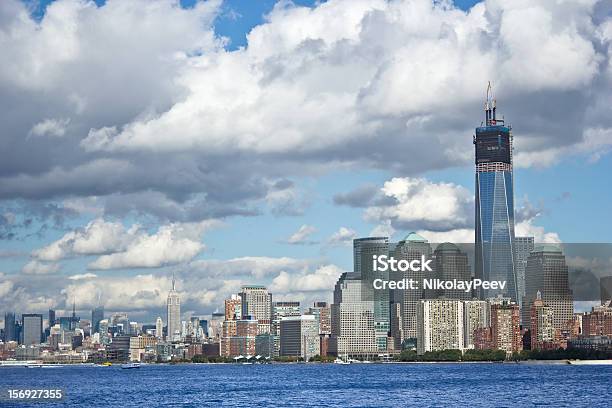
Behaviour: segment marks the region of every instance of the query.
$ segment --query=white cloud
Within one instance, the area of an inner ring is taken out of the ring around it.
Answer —
[[[357,233],[355,230],[345,227],[340,227],[338,231],[334,232],[327,241],[329,245],[337,245],[348,246],[352,245],[352,241],[357,237]]]
[[[516,236],[530,236],[534,237],[535,242],[540,243],[560,243],[561,241],[559,235],[555,232],[546,232],[544,227],[533,225],[533,219],[528,219],[515,224],[515,232]]]
[[[387,203],[372,206],[366,209],[364,215],[367,221],[378,222],[390,221],[394,228],[403,228],[404,230],[418,228],[433,230],[447,230],[462,227],[469,224],[473,215],[473,207],[474,203],[472,194],[464,187],[450,183],[435,183],[422,178],[394,178],[384,183],[381,191],[384,196],[392,199],[394,203]]]
[[[300,245],[311,244],[315,242],[309,240],[310,236],[318,230],[313,226],[308,225],[304,224],[294,233],[287,239],[287,243],[295,245]]]
[[[392,238],[396,231],[392,224],[391,220],[384,220],[383,222],[375,226],[370,232],[370,236],[375,237],[387,237]]]
[[[434,243],[452,242],[453,243],[473,243],[475,238],[475,233],[474,229],[464,228],[459,229],[454,229],[447,231],[431,231],[421,230],[417,231],[417,233],[427,239],[429,242]]]
[[[78,274],[72,275],[67,278],[70,280],[79,280],[92,279],[97,277],[97,275],[92,273],[86,273],[82,274]]]
[[[199,223],[177,223],[161,226],[154,235],[141,234],[128,245],[124,251],[103,255],[88,265],[90,270],[100,270],[130,268],[153,268],[183,263],[191,260],[206,247],[201,241],[203,233],[219,223],[212,221],[204,221]]]
[[[59,265],[55,263],[46,263],[40,262],[36,260],[30,260],[22,269],[22,273],[29,275],[36,275],[51,274],[56,273],[59,269]]]
[[[313,272],[297,274],[291,274],[285,271],[281,271],[272,281],[270,288],[271,292],[288,293],[293,293],[319,291],[331,291],[343,270],[335,265],[322,265]]]
[[[42,136],[61,137],[65,135],[66,129],[70,122],[69,117],[64,119],[46,119],[34,125],[30,131],[30,135],[38,136]]]
[[[95,255],[108,253],[123,250],[142,233],[139,225],[134,225],[127,230],[120,222],[112,222],[99,218],[88,223],[84,228],[75,230],[68,233],[58,240],[40,249],[33,251],[32,255],[38,259],[46,261],[56,261],[68,257],[83,255]]]
[[[298,272],[305,271],[316,262],[307,260],[284,257],[275,258],[271,257],[239,257],[226,260],[200,260],[194,261],[189,264],[189,269],[192,275],[204,275],[217,278],[224,278],[242,276],[250,278],[255,278],[259,280],[286,270]]]

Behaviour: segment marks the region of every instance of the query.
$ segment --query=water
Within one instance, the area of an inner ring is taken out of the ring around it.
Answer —
[[[0,390],[8,387],[31,388],[64,388],[67,398],[59,403],[14,403],[0,402],[1,407],[27,407],[83,406],[87,407],[172,406],[198,407],[205,406],[277,406],[281,407],[326,406],[361,407],[421,406],[494,406],[498,407],[533,406],[611,406],[612,366],[582,366],[535,364],[361,364],[343,365],[321,364],[226,365],[146,365],[139,369],[123,370],[116,366],[107,368],[79,366],[46,368],[0,367]]]

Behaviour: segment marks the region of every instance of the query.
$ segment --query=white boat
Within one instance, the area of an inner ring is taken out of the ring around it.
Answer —
[[[122,364],[121,367],[123,369],[136,369],[141,367],[140,363],[129,363],[127,364]]]
[[[340,364],[344,365],[347,364],[351,364],[350,362],[342,360],[343,359],[337,358],[334,360],[334,364]]]

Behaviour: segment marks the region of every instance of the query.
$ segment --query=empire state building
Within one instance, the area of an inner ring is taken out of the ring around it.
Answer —
[[[180,297],[178,293],[175,288],[175,279],[173,274],[172,285],[172,289],[169,291],[167,299],[167,340],[174,341],[180,341],[181,337],[180,305]]]

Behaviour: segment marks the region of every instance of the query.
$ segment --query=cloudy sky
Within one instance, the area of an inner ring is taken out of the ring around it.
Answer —
[[[492,80],[499,111],[513,127],[518,234],[534,234],[538,240],[573,242],[610,242],[612,119],[612,4],[607,0],[518,0],[456,1],[405,0],[255,1],[97,0],[2,0],[0,6],[0,311],[42,312],[51,307],[63,314],[75,298],[82,315],[99,300],[110,311],[127,311],[134,320],[149,321],[162,312],[172,273],[176,275],[185,315],[209,313],[220,307],[224,298],[245,283],[267,284],[277,299],[331,300],[331,289],[340,272],[352,269],[351,239],[360,236],[387,234],[397,239],[415,229],[433,241],[467,242],[473,239],[473,132],[480,123],[487,80]]]

